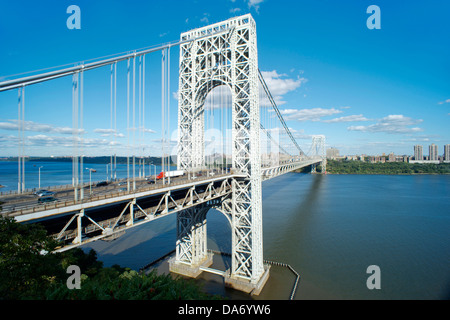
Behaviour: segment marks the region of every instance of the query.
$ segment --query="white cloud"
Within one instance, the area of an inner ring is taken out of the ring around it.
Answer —
[[[311,140],[313,136],[314,135],[309,134],[305,134],[305,133],[303,129],[299,130],[293,129],[294,128],[289,128],[292,134],[295,139],[302,139]]]
[[[114,129],[105,129],[97,128],[99,129],[94,129],[94,131],[95,133],[108,134],[116,133],[116,130]]]
[[[295,79],[289,78],[284,74],[279,74],[274,70],[269,72],[263,71],[261,73],[278,107],[287,103],[283,99],[284,95],[295,90],[308,80],[304,78],[299,78]],[[227,86],[218,86],[211,91],[208,95],[205,102],[205,109],[217,109],[223,107],[230,107],[232,102],[231,91]],[[260,107],[267,107],[271,106],[270,101],[266,95],[261,85],[259,89],[260,95]],[[179,94],[174,92],[173,96],[177,95],[177,99]]]
[[[112,135],[116,137],[117,137],[121,138],[125,136],[123,133],[120,133],[118,132],[114,129],[104,129],[98,128],[93,130],[95,131],[93,132],[101,134],[102,137],[108,137]]]
[[[113,135],[116,137],[120,137],[121,138],[125,136],[123,133],[120,133],[118,132],[114,129],[104,129],[98,128],[93,130],[95,131],[93,132],[101,134],[101,136],[106,137]],[[137,131],[142,132],[142,130],[147,133],[155,133],[157,132],[149,128],[144,128],[143,130],[141,126],[140,128],[137,128]],[[130,128],[130,131],[133,131],[133,128]]]
[[[206,24],[209,23],[209,15],[208,13],[204,13],[202,19],[201,17],[200,21]]]
[[[418,119],[418,120],[403,116],[404,115],[388,115],[388,116],[378,120],[378,122],[374,124],[367,126],[351,126],[347,128],[350,131],[375,132],[382,132],[392,134],[402,134],[415,133],[423,131],[423,129],[416,127],[410,127],[419,124],[424,120]]]
[[[345,116],[328,120],[323,120],[323,122],[330,123],[350,122],[362,121],[366,121],[370,120],[368,119],[361,114],[359,115],[353,115]]]
[[[333,108],[329,109],[319,108],[313,108],[311,109],[300,109],[302,110],[294,109],[288,109],[280,110],[280,112],[283,116],[285,120],[310,121],[320,121],[322,117],[329,116],[335,114],[342,113],[343,111]]]
[[[282,96],[288,93],[297,89],[303,84],[307,82],[306,78],[297,77],[297,79],[287,78],[286,79],[287,75],[283,74],[279,74],[275,70],[271,71],[262,71],[261,73],[268,87],[271,94],[278,106],[285,104],[286,102],[284,101]],[[264,93],[261,105],[266,105],[270,104],[269,100],[266,97],[265,93]],[[262,88],[260,86],[260,92],[264,92]]]
[[[440,141],[440,136],[438,135],[418,135],[415,137],[408,138],[404,139],[399,140],[401,141],[406,142],[429,142],[433,141],[436,142]]]
[[[25,142],[27,146],[52,147],[66,147],[70,148],[74,146],[75,140],[78,140],[78,142],[81,147],[94,148],[98,148],[107,146],[120,145],[120,143],[111,141],[107,139],[85,138],[84,139],[71,137],[67,136],[51,136],[40,134],[39,135],[29,136],[25,137]]]
[[[441,105],[445,103],[450,103],[450,99],[445,99],[447,100],[439,102],[437,103]]]
[[[52,125],[46,124],[37,123],[32,121],[24,121],[23,126],[24,131],[40,132],[45,133],[71,134],[77,131],[72,128],[68,127],[56,127]],[[7,130],[18,130],[18,120],[8,120],[8,122],[0,122],[0,129]],[[78,133],[84,133],[84,129],[78,129]]]
[[[247,0],[247,1],[249,8],[253,7],[258,13],[260,3],[261,3],[265,0]]]
[[[236,13],[241,11],[241,9],[239,8],[231,8],[229,12],[233,14],[237,14]]]

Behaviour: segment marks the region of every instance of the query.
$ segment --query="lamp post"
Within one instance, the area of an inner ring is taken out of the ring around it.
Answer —
[[[94,169],[92,168],[86,168],[84,169],[89,170],[90,184],[90,196],[92,196],[92,187],[91,178],[91,174]]]
[[[108,164],[110,163],[106,164],[106,181],[109,181],[109,169],[108,171],[110,164]],[[111,174],[112,172],[112,162],[111,164]]]
[[[156,185],[156,165],[152,164],[154,163],[149,163],[149,170],[151,173],[150,166],[153,166],[154,168],[154,180]]]
[[[41,165],[38,169],[38,189],[42,188],[41,187],[41,185],[40,180],[41,182],[40,175],[40,169],[44,167],[42,166]]]

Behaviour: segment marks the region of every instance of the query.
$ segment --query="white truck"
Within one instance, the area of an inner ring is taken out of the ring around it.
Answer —
[[[185,174],[184,171],[180,170],[173,170],[175,171],[170,171],[162,172],[155,178],[158,180],[165,178],[172,178],[182,176]]]

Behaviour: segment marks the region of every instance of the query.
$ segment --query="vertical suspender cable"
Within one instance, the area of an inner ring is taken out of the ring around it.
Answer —
[[[142,60],[142,132],[143,130],[142,137],[142,142],[144,147],[145,145],[145,55],[143,55]],[[144,160],[146,156],[144,151],[144,153]],[[145,160],[143,166],[145,169]]]
[[[25,137],[24,133],[25,129],[25,85],[22,90],[22,124],[21,128],[22,136],[22,192],[25,192]]]
[[[21,143],[22,140],[21,135],[21,102],[22,88],[19,87],[18,90],[18,141],[19,139],[18,148],[18,194],[22,193],[21,192]]]
[[[143,108],[142,112],[143,120],[142,119],[143,127],[143,143],[145,146],[145,54],[143,57],[143,68],[142,87],[143,87],[142,94],[142,108]],[[144,157],[146,156],[144,152]],[[145,167],[145,162],[144,165]],[[150,176],[150,173],[149,174]]]
[[[165,138],[165,122],[164,107],[165,103],[164,99],[165,93],[165,55],[166,49],[164,49],[163,51],[162,49],[161,71],[161,127],[162,125],[161,133],[162,137],[161,141],[162,145],[162,156],[161,158],[162,172],[165,173],[165,150],[164,146]],[[163,184],[166,184],[166,178],[164,173],[163,176]]]
[[[171,171],[171,162],[170,155],[171,151],[170,148],[171,144],[170,129],[170,45],[167,50],[167,63],[166,61],[167,67],[167,84],[166,91],[167,111],[167,130],[168,148],[169,154],[168,152],[167,160],[168,170],[166,171]],[[169,178],[169,183],[170,181],[170,176]]]
[[[111,142],[115,141],[115,133],[113,125],[113,72],[114,66],[115,65],[111,64],[110,73],[110,132],[111,134],[110,138]],[[115,145],[116,144],[112,143],[110,145],[110,179],[112,182],[113,172],[113,150]],[[107,175],[107,179],[108,181],[108,177]]]
[[[133,129],[132,127],[133,133],[133,139],[132,144],[133,148],[132,152],[133,170],[133,192],[136,188],[135,171],[135,134],[136,130],[135,121],[135,64],[136,56],[134,56],[133,59],[133,91],[132,96],[133,94],[132,109],[132,114],[133,120],[132,118]]]
[[[21,192],[21,129],[20,131],[21,123],[21,98],[22,88],[19,87],[18,90],[18,138],[19,142],[18,143],[18,188],[17,190],[19,195]]]
[[[222,84],[220,87],[220,106],[221,114],[220,118],[221,122],[221,130],[220,128],[221,134],[221,141],[222,145],[220,146],[222,147],[221,154],[222,152],[220,167],[221,167],[221,171],[222,175],[224,173],[223,169],[224,163],[224,153],[225,155],[224,148],[224,112],[223,97],[224,87]]]
[[[130,58],[128,58],[127,61],[127,191],[130,191],[130,174],[129,165],[130,145],[130,126],[129,115],[130,111],[129,111],[130,91]]]
[[[139,71],[138,76],[139,80],[138,85],[138,145],[139,167],[139,178],[143,177],[142,176],[142,157],[143,155],[141,147],[142,147],[142,56],[139,56]]]
[[[80,161],[80,173],[79,171],[80,178],[79,185],[81,185],[80,192],[80,199],[83,200],[84,196],[83,179],[84,175],[83,174],[83,162],[84,164],[83,157],[84,146],[83,131],[83,99],[84,99],[83,95],[84,85],[83,86],[84,78],[84,72],[85,71],[81,70],[80,73],[79,94],[80,92],[79,103],[79,118],[78,135],[82,135],[79,138],[81,148],[79,154],[81,154]]]
[[[117,62],[115,62],[114,65],[114,143],[116,142],[117,134],[117,86]],[[116,151],[114,154],[114,180],[118,179],[117,178],[117,162]]]
[[[19,145],[18,152],[18,194],[22,193],[24,189],[24,170],[23,168],[24,164],[23,160],[24,156],[24,145],[23,141],[24,137],[23,135],[24,123],[24,110],[25,86],[18,89],[18,134],[19,142],[18,147]]]
[[[72,162],[73,164],[73,178],[72,176],[74,191],[74,200],[78,202],[78,193],[79,183],[78,179],[79,175],[78,146],[79,141],[78,140],[78,129],[79,99],[78,101],[79,96],[78,92],[79,88],[79,72],[73,74],[73,86],[72,97],[72,112],[73,110],[72,119],[72,124],[73,130],[72,128],[73,141],[74,145]]]

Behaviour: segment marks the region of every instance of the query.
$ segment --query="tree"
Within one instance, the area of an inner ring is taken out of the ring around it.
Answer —
[[[0,299],[35,299],[96,299],[127,299],[138,300],[161,299],[165,300],[178,299],[216,299],[220,297],[206,294],[192,281],[186,280],[181,278],[173,279],[171,275],[157,275],[155,270],[148,275],[115,265],[109,268],[104,268],[102,262],[97,260],[97,254],[93,249],[86,253],[80,248],[73,249],[60,253],[53,253],[59,242],[46,235],[45,229],[38,224],[19,224],[12,218],[1,216],[0,221]],[[69,289],[66,282],[68,277],[66,270],[69,265],[77,265],[81,271],[81,288],[73,290]]]
[[[59,254],[52,253],[55,249],[58,243],[54,240],[46,235],[46,231],[40,226],[35,224],[17,224],[13,218],[1,216],[0,219],[0,298],[7,299],[12,299],[25,298],[37,295],[42,295],[44,292],[56,278],[63,276],[63,270],[59,263]]]

